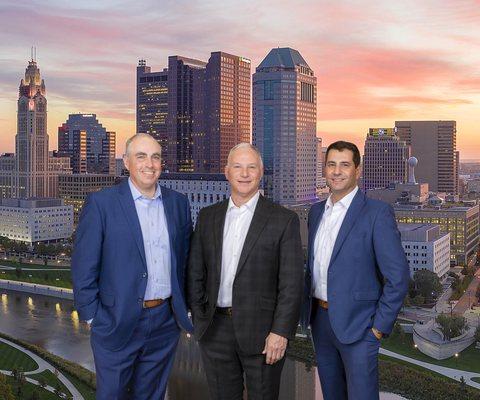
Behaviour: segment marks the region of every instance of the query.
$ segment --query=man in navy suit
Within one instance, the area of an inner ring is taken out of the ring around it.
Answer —
[[[157,141],[147,134],[137,134],[127,141],[124,163],[130,174],[130,178],[119,185],[90,194],[85,203],[77,230],[72,265],[75,305],[81,319],[91,323],[91,341],[95,362],[97,381],[97,399],[163,399],[181,328],[189,331],[193,329],[187,315],[184,292],[185,267],[189,250],[189,243],[192,227],[188,200],[184,195],[157,185],[161,170],[161,148]]]
[[[305,329],[310,323],[324,400],[374,400],[379,398],[378,377],[378,353],[381,337],[390,333],[407,291],[409,280],[409,268],[402,246],[392,207],[384,202],[369,199],[358,189],[357,182],[360,175],[360,154],[358,148],[352,143],[340,141],[329,145],[326,155],[326,179],[332,193],[328,199],[313,206],[309,214],[308,266],[306,273],[305,298],[302,320]]]

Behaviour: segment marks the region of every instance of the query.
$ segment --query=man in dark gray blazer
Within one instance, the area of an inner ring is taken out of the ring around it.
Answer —
[[[212,399],[239,400],[243,399],[244,379],[249,399],[277,399],[284,356],[288,341],[294,337],[298,323],[302,296],[303,260],[298,218],[296,214],[264,198],[258,190],[263,173],[263,164],[258,150],[249,143],[241,143],[231,150],[225,170],[225,174],[231,186],[231,198],[201,210],[192,241],[188,274],[187,293],[193,317],[196,338],[199,342],[210,391]]]

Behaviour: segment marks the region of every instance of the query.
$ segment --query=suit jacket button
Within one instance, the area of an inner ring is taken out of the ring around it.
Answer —
[[[138,303],[142,303],[143,301],[143,299],[141,298],[139,298],[137,299]]]
[[[147,277],[147,273],[144,272],[142,275],[143,278],[146,278]]]

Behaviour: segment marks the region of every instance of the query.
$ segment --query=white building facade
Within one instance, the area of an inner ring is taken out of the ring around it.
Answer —
[[[230,196],[230,186],[224,174],[208,173],[165,173],[160,177],[159,184],[166,187],[186,195],[190,203],[190,208],[193,222],[195,224],[199,211],[203,208],[211,205],[226,199]]]
[[[0,204],[0,236],[4,236],[13,240],[31,243],[42,241],[49,241],[69,238],[73,232],[73,206],[65,206],[62,200],[58,199],[45,198],[41,199],[36,198],[34,199],[3,199]]]
[[[435,273],[441,279],[445,278],[450,268],[450,233],[440,233],[440,226],[429,224],[407,224],[399,223],[398,227],[401,234],[402,245],[404,249],[410,268],[410,274],[412,279],[416,271],[423,270],[428,270]]]

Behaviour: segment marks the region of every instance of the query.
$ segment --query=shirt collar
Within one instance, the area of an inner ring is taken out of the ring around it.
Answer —
[[[348,209],[352,202],[355,196],[359,189],[357,185],[353,190],[336,203],[334,204],[339,204],[346,209]],[[327,210],[334,205],[331,198],[331,194],[327,200],[325,208],[325,210]]]
[[[132,196],[134,200],[135,201],[140,198],[144,198],[150,200],[154,200],[158,198],[162,199],[161,198],[161,191],[160,187],[157,182],[156,189],[155,193],[152,199],[144,196],[137,188],[132,181],[131,178],[128,178],[128,182],[131,192]]]
[[[233,208],[250,210],[252,213],[255,209],[261,192],[257,191],[255,195],[247,202],[241,206],[239,207],[236,206],[231,197],[230,197],[227,211],[229,211]]]

